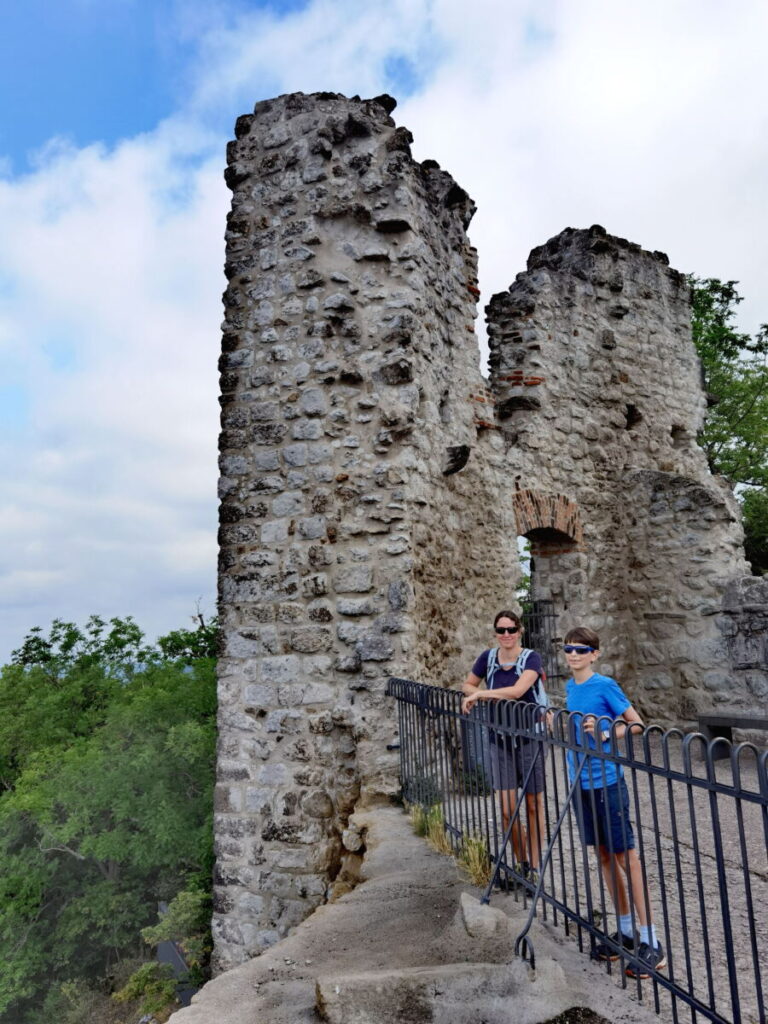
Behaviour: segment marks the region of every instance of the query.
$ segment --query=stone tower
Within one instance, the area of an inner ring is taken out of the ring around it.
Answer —
[[[699,364],[691,339],[690,289],[685,276],[670,268],[664,253],[648,252],[595,226],[587,230],[568,229],[531,253],[527,272],[519,274],[508,292],[495,295],[487,308],[492,386],[506,450],[514,453],[518,530],[532,539],[534,598],[553,600],[560,631],[578,623],[589,624],[605,637],[602,669],[622,680],[646,717],[671,724],[693,724],[697,711],[712,706],[719,690],[747,706],[758,697],[759,680],[733,679],[744,660],[732,642],[740,630],[731,613],[723,612],[723,595],[730,583],[750,574],[744,558],[738,506],[725,482],[712,476],[696,439],[706,411]],[[564,528],[543,522],[541,512],[560,496],[568,498],[568,522]]]
[[[689,288],[661,255],[607,235],[603,229],[567,230],[531,255],[528,271],[488,306],[492,377],[486,381],[478,370],[476,256],[465,233],[475,208],[466,193],[433,161],[415,162],[407,129],[395,125],[389,96],[366,101],[323,93],[285,95],[238,119],[225,176],[234,196],[228,221],[224,336],[221,362],[220,611],[225,644],[219,666],[219,752],[215,826],[217,863],[214,932],[220,969],[257,954],[327,898],[344,860],[362,841],[348,822],[354,808],[396,791],[395,714],[383,691],[390,675],[456,686],[485,645],[494,611],[513,603],[519,577],[517,537],[524,534],[533,545],[535,599],[553,602],[561,631],[577,621],[596,625],[604,637],[606,661],[651,718],[690,722],[697,704],[736,700],[746,707],[768,693],[763,652],[765,620],[744,608],[741,534],[733,498],[709,473],[694,440],[705,408],[690,334]]]
[[[466,673],[466,651],[482,648],[494,610],[512,601],[519,574],[512,504],[497,501],[503,482],[486,458],[499,453],[503,438],[493,428],[479,453],[474,400],[486,396],[474,332],[477,299],[476,256],[465,233],[475,207],[467,195],[434,161],[414,162],[408,129],[394,126],[390,97],[360,102],[332,94],[297,95],[258,104],[253,115],[239,118],[226,176],[234,199],[228,225],[226,313],[222,358],[220,609],[226,645],[220,667],[220,753],[216,824],[218,865],[215,928],[219,961],[226,965],[256,953],[323,901],[344,854],[340,836],[354,806],[396,790],[396,755],[386,750],[396,723],[383,691],[391,674],[457,684]]]

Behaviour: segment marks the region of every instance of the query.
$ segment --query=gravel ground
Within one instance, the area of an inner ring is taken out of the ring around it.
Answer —
[[[730,760],[714,762],[708,772],[721,791],[715,793],[680,780],[652,774],[645,766],[668,767],[671,773],[683,771],[684,756],[680,740],[666,740],[652,735],[644,764],[626,772],[632,817],[647,873],[656,924],[669,960],[663,974],[714,1012],[712,1019],[742,1024],[763,1024],[768,1018],[765,993],[768,986],[768,821],[765,800],[753,800],[760,790],[754,754],[744,750],[735,772]],[[585,919],[598,923],[607,917],[606,931],[614,932],[618,924],[592,855],[587,878],[575,820],[567,817],[546,876],[546,889]],[[691,1019],[691,1012],[681,998],[673,1001],[663,985],[647,981],[640,983],[625,978],[621,963],[609,966],[617,984],[628,985],[653,1006],[656,1001],[663,1019]],[[558,762],[559,797],[554,800],[553,763],[548,763],[548,819],[552,828],[564,795],[562,763]],[[489,799],[476,801],[475,820],[462,825],[482,829],[485,814],[494,834],[493,813]],[[707,779],[707,765],[696,748],[687,761],[694,779]],[[447,819],[459,822],[458,806],[449,806]],[[589,936],[584,934],[585,949],[589,949]],[[553,918],[562,927],[562,914]]]

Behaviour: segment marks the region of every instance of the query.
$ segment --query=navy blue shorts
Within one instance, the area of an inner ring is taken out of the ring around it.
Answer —
[[[576,808],[579,830],[582,841],[585,845],[596,846],[596,836],[599,844],[613,853],[622,853],[635,847],[635,839],[629,815],[629,796],[624,778],[609,786],[592,789],[578,788],[576,798]]]

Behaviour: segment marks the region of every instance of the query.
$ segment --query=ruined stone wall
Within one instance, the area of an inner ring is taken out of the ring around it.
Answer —
[[[415,162],[407,129],[395,125],[389,96],[367,101],[324,94],[280,96],[238,120],[226,174],[233,196],[227,231],[227,285],[221,366],[220,613],[225,646],[220,661],[214,936],[219,969],[256,955],[332,895],[340,871],[365,841],[349,824],[351,811],[397,790],[396,714],[384,691],[389,675],[457,686],[489,637],[494,611],[512,605],[518,580],[517,535],[532,540],[535,599],[554,603],[560,633],[578,621],[599,629],[605,641],[603,668],[619,677],[646,716],[664,721],[692,720],[697,709],[733,702],[745,707],[766,694],[764,593],[746,585],[740,528],[732,495],[711,477],[694,439],[705,409],[690,332],[688,284],[661,256],[595,229],[564,232],[531,254],[528,270],[488,306],[491,378],[480,376],[476,336],[477,260],[466,233],[474,208],[467,194],[433,161]]]
[[[488,308],[493,388],[505,441],[514,450],[519,486],[570,499],[584,536],[569,544],[569,528],[543,537],[534,553],[534,595],[555,601],[561,633],[577,622],[592,625],[604,638],[603,669],[621,679],[644,715],[669,724],[692,724],[697,712],[723,701],[747,706],[751,697],[742,682],[735,686],[720,613],[727,582],[748,573],[736,503],[724,483],[712,477],[695,439],[706,411],[699,364],[690,337],[690,286],[660,252],[651,253],[595,227],[587,230],[568,229],[531,253],[527,271],[518,275],[508,292],[493,296]]]
[[[341,838],[354,805],[396,790],[397,755],[385,750],[395,733],[395,716],[383,692],[390,674],[455,684],[467,673],[467,653],[482,650],[494,608],[509,603],[518,577],[513,510],[496,502],[500,483],[476,444],[477,428],[469,391],[483,392],[474,333],[477,258],[465,235],[474,207],[466,194],[435,162],[416,163],[409,152],[410,133],[393,122],[389,97],[363,102],[330,94],[294,95],[258,104],[253,115],[239,118],[226,177],[234,195],[227,233],[227,287],[222,369],[220,613],[226,645],[220,666],[220,749],[216,812],[217,877],[214,929],[220,967],[256,954],[328,897],[345,853]]]

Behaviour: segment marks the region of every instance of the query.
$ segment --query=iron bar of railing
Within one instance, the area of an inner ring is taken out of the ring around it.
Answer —
[[[619,923],[610,893],[623,878],[626,855],[614,857],[605,876],[580,840],[581,804],[590,806],[596,819],[595,791],[574,786],[580,775],[567,772],[567,758],[585,757],[604,783],[611,764],[626,777],[644,892],[652,894],[642,916],[649,922],[651,906],[660,908],[656,927],[668,958],[665,969],[647,969],[648,983],[636,981],[637,991],[651,999],[658,1013],[669,1009],[675,1023],[683,1007],[696,1019],[728,1024],[749,1020],[766,1024],[764,963],[768,962],[768,875],[765,857],[768,847],[768,754],[747,743],[730,749],[729,759],[714,761],[713,745],[700,736],[652,728],[618,742],[614,731],[606,751],[578,741],[573,717],[562,711],[554,712],[551,733],[536,731],[536,707],[519,702],[509,709],[503,702],[487,702],[469,716],[461,715],[461,694],[393,678],[387,691],[397,700],[403,793],[408,802],[441,807],[443,826],[455,850],[473,833],[481,837],[498,880],[529,901],[528,916],[551,914],[584,947],[620,966],[622,984],[626,984],[625,970],[640,975],[637,950],[610,939],[614,922]],[[516,801],[513,821],[500,825],[498,801],[488,785],[494,746],[490,740],[538,742],[543,753],[545,777],[537,855],[539,874],[535,882],[525,878],[507,854],[507,844],[526,811],[525,793]],[[534,956],[525,929],[517,949]],[[633,928],[638,928],[640,907],[630,902]],[[625,847],[630,839],[623,825],[615,841]]]

